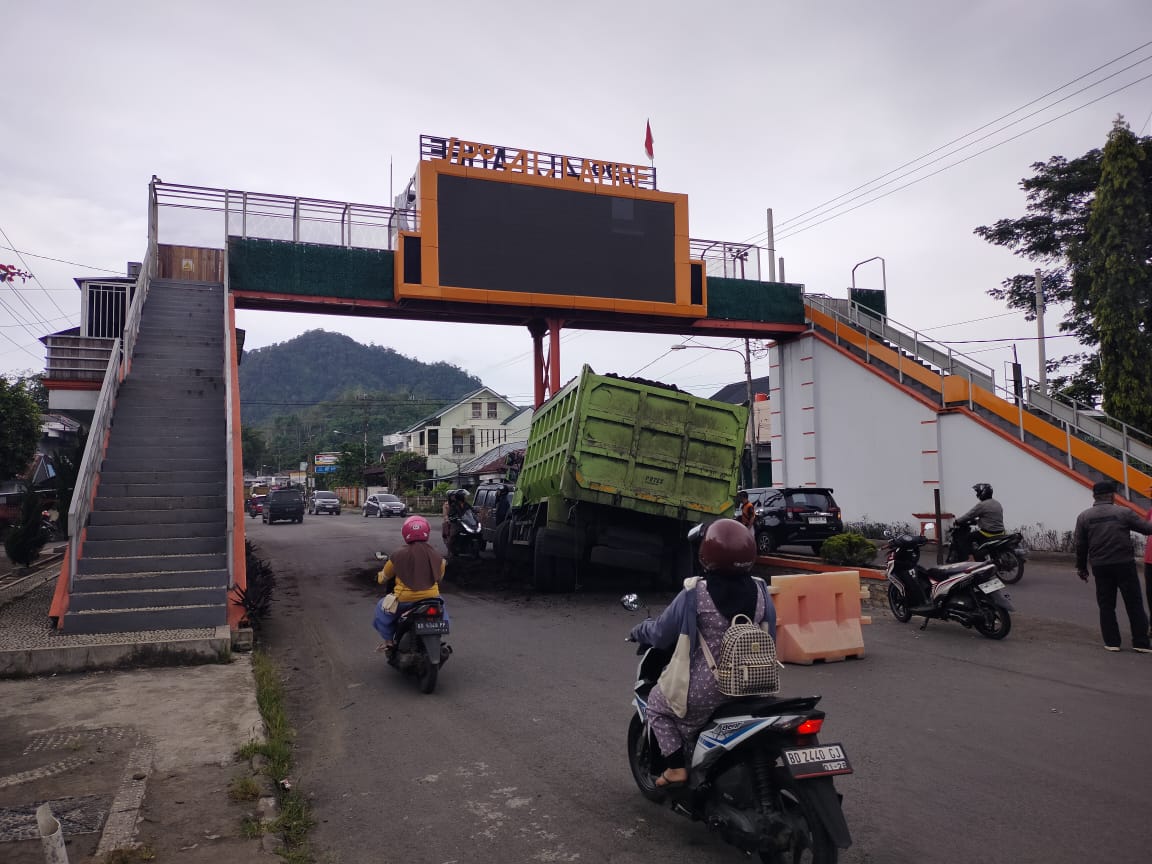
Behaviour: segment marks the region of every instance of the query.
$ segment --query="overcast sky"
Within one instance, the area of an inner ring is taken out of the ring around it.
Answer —
[[[644,163],[644,125],[651,120],[660,188],[689,195],[691,237],[763,243],[766,208],[773,207],[787,279],[811,292],[846,297],[854,264],[883,256],[890,318],[944,340],[1014,339],[1027,375],[1037,374],[1036,326],[987,297],[986,289],[1031,266],[973,235],[975,226],[1022,214],[1025,200],[1017,185],[1033,162],[1102,146],[1114,116],[1124,114],[1136,134],[1148,134],[1152,120],[1152,77],[1152,12],[1150,0],[999,0],[958,4],[921,0],[665,3],[590,0],[577,4],[424,3],[215,0],[187,3],[0,0],[0,48],[7,84],[0,89],[0,247],[0,262],[31,270],[36,280],[0,286],[0,372],[43,369],[44,351],[38,337],[79,323],[77,277],[116,273],[146,252],[147,184],[154,173],[168,182],[388,205],[390,161],[399,185],[417,164],[419,134],[426,133],[613,161]],[[249,349],[283,341],[312,328],[334,330],[427,361],[455,362],[520,404],[531,400],[530,336],[522,330],[241,311]],[[598,371],[658,378],[705,395],[744,375],[740,357],[716,351],[666,352],[676,337],[568,332],[562,344],[562,380],[588,362]],[[1014,342],[956,344],[1001,373]],[[916,174],[887,173],[974,131]],[[856,287],[882,288],[880,262],[859,267]],[[1023,106],[1136,49],[1141,49],[1029,107]],[[844,205],[808,222],[796,221],[829,200]],[[1062,337],[1049,343],[1049,355],[1072,352],[1075,341]],[[844,194],[886,174],[870,195]],[[756,359],[753,373],[767,375],[767,359]],[[1062,316],[1050,311],[1049,335]]]

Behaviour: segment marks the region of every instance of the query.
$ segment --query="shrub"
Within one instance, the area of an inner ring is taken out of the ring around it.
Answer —
[[[909,523],[903,522],[888,523],[869,520],[866,513],[860,521],[846,523],[845,528],[848,533],[854,533],[870,539],[885,539],[886,531],[890,532],[889,536],[897,536],[908,533],[914,534],[919,532],[914,531]]]
[[[876,547],[871,541],[859,533],[851,532],[835,535],[824,541],[821,547],[821,556],[827,563],[854,566],[864,566],[872,564],[876,556]]]
[[[272,597],[275,585],[275,576],[268,562],[256,556],[251,541],[245,540],[246,560],[246,588],[234,587],[233,593],[237,602],[244,608],[249,624],[255,627],[259,626],[260,622],[270,614]]]
[[[1026,526],[1017,529],[1028,548],[1036,551],[1059,552],[1074,552],[1076,548],[1072,531],[1058,531],[1054,529],[1047,529],[1041,522],[1034,525]]]

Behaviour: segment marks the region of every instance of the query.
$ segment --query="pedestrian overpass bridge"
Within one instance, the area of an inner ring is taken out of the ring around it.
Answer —
[[[973,482],[991,482],[1012,526],[1035,523],[1059,532],[1070,530],[1075,513],[1090,502],[1088,487],[1103,476],[1117,481],[1133,508],[1147,508],[1152,478],[1152,438],[1103,416],[1051,397],[1029,381],[1020,393],[1008,392],[992,370],[862,306],[805,292],[802,285],[761,281],[756,246],[692,239],[677,233],[676,291],[653,297],[622,283],[615,296],[579,296],[529,291],[441,290],[427,278],[430,248],[417,242],[428,212],[154,182],[150,187],[149,245],[127,305],[122,337],[112,341],[70,515],[71,539],[51,611],[68,633],[237,625],[245,615],[233,592],[246,586],[236,308],[524,326],[534,343],[534,387],[538,404],[560,387],[559,332],[565,328],[748,338],[771,341],[771,445],[774,485],[832,485],[848,521],[905,522],[932,508],[938,490],[943,512],[967,510]],[[130,464],[132,448],[148,447],[149,469]],[[49,375],[49,393],[68,384]]]

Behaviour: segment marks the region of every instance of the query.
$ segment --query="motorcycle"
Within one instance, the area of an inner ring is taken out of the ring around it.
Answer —
[[[699,734],[690,758],[688,784],[667,791],[654,783],[663,766],[658,747],[647,725],[647,698],[672,654],[640,643],[636,652],[641,656],[632,702],[635,710],[628,728],[628,755],[631,772],[643,797],[657,804],[669,803],[673,811],[719,832],[723,840],[748,854],[758,853],[761,861],[773,864],[804,861],[813,864],[835,864],[840,850],[848,848],[852,841],[832,777],[853,771],[841,744],[821,744],[817,738],[826,714],[816,708],[821,696],[737,698],[718,707]],[[633,612],[641,605],[636,595],[626,595],[620,603]]]
[[[919,566],[920,548],[928,542],[926,538],[905,534],[890,539],[886,547],[888,553],[886,575],[888,582],[888,600],[893,616],[902,623],[907,623],[915,615],[922,615],[925,620],[920,629],[925,630],[930,619],[953,620],[968,628],[975,628],[982,636],[997,640],[1005,638],[1011,630],[1011,613],[1014,609],[993,561],[955,563],[933,568]]]
[[[39,529],[39,536],[42,542],[46,544],[51,542],[55,539],[57,531],[57,525],[46,512],[41,514],[41,521]]]
[[[440,669],[453,653],[453,648],[442,640],[450,631],[442,598],[438,597],[417,601],[399,613],[396,622],[394,648],[385,652],[389,665],[401,672],[416,678],[420,691],[425,694],[432,693],[436,686]],[[385,563],[389,556],[378,552],[376,558]]]
[[[991,560],[996,566],[997,572],[1002,581],[1008,584],[1015,584],[1022,578],[1027,551],[1023,544],[1022,534],[1016,533],[997,535],[984,539],[984,535],[978,535],[973,527],[967,524],[956,524],[951,530],[948,536],[948,549],[946,561],[950,563],[965,561],[970,553],[978,560]]]
[[[482,528],[475,509],[469,508],[462,513],[450,515],[449,519],[450,527],[449,540],[447,548],[450,557],[469,556],[478,558],[486,544],[483,537]]]

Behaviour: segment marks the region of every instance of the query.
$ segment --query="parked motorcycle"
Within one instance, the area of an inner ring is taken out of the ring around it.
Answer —
[[[821,696],[738,698],[719,706],[700,733],[690,758],[688,784],[668,791],[654,785],[663,765],[659,749],[647,725],[647,698],[672,654],[641,643],[636,652],[642,656],[634,689],[634,712],[628,729],[628,758],[633,777],[642,795],[653,803],[670,803],[673,811],[719,832],[723,840],[748,854],[758,853],[762,863],[806,862],[813,864],[836,864],[839,850],[851,846],[851,837],[833,781],[835,775],[853,773],[842,744],[820,744],[817,737],[826,714],[816,708]],[[641,605],[636,595],[626,595],[620,602],[632,612]]]
[[[1014,608],[992,561],[955,563],[933,568],[919,566],[920,548],[927,543],[926,538],[905,534],[890,539],[885,548],[888,552],[886,575],[888,582],[888,602],[894,617],[902,623],[907,623],[915,615],[922,615],[925,620],[920,629],[925,630],[930,619],[957,621],[967,628],[974,628],[983,636],[998,640],[1006,637],[1011,629],[1011,612]]]
[[[427,694],[433,692],[436,686],[440,669],[453,653],[453,648],[442,640],[450,631],[442,598],[437,597],[415,602],[397,616],[395,635],[395,646],[386,652],[387,661],[394,669],[416,678],[420,691]],[[378,552],[375,557],[383,562],[388,560],[388,555]]]
[[[986,539],[967,524],[956,524],[949,533],[946,561],[950,563],[965,561],[971,553],[977,560],[990,560],[996,565],[997,573],[1001,580],[1008,584],[1015,584],[1022,578],[1027,551],[1021,534],[1016,533],[996,535]]]
[[[486,545],[482,532],[482,528],[475,510],[470,508],[458,515],[449,516],[450,528],[449,541],[446,548],[450,557],[469,556],[478,558]]]
[[[47,511],[41,513],[41,521],[39,531],[40,540],[45,543],[50,543],[55,539],[57,532],[57,524],[52,520]]]

